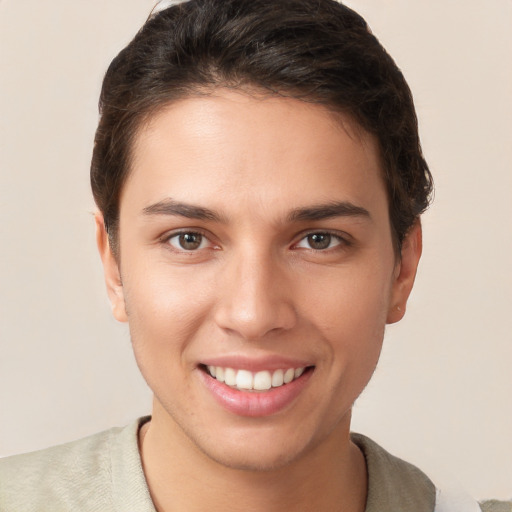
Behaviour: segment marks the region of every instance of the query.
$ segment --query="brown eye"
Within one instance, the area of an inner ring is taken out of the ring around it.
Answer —
[[[307,236],[307,240],[309,245],[312,249],[319,250],[325,249],[329,247],[331,243],[332,237],[330,234],[324,233],[316,233]]]
[[[169,243],[175,248],[179,250],[192,251],[199,249],[204,247],[206,240],[202,234],[193,232],[187,232],[175,235],[169,238]]]
[[[301,240],[299,242],[296,247],[303,249],[311,249],[320,251],[332,248],[342,244],[344,240],[340,237],[326,232],[317,232],[315,233],[311,233],[306,236]]]

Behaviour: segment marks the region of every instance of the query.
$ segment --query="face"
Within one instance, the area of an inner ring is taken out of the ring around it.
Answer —
[[[263,97],[219,90],[213,96],[184,99],[159,112],[138,134],[131,173],[123,189],[120,204],[120,265],[111,255],[99,216],[99,239],[113,311],[118,320],[128,321],[137,363],[155,396],[154,423],[169,433],[178,432],[210,459],[232,467],[259,469],[283,466],[328,444],[334,436],[348,434],[351,406],[372,375],[380,353],[386,323],[400,320],[413,281],[420,250],[419,226],[414,228],[406,239],[401,259],[394,254],[386,196],[376,141],[348,119],[339,119],[322,107],[287,98]]]

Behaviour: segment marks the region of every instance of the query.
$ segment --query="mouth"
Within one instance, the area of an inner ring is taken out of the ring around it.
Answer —
[[[235,355],[231,355],[204,361],[197,366],[199,379],[208,391],[210,396],[225,410],[238,416],[253,417],[269,417],[286,410],[293,406],[306,391],[309,387],[309,383],[316,367],[299,360],[294,361],[288,358],[273,357],[261,358],[249,358]]]
[[[313,366],[290,368],[285,368],[273,370],[263,370],[254,372],[244,369],[236,369],[228,367],[205,365],[200,365],[200,369],[217,381],[239,391],[260,392],[281,388],[295,381],[305,374],[313,371]]]

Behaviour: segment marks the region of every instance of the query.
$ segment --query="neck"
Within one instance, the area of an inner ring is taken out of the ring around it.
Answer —
[[[338,510],[345,512],[364,512],[367,488],[366,466],[362,452],[350,441],[348,426],[335,429],[327,438],[296,460],[281,468],[265,471],[251,471],[227,467],[211,459],[197,448],[177,425],[171,428],[154,415],[152,421],[142,427],[139,438],[144,471],[152,499],[158,512],[204,512],[206,503],[210,511],[279,512],[283,510],[327,512]]]

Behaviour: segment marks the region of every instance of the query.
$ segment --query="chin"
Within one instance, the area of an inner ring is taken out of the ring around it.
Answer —
[[[212,431],[207,434],[195,439],[193,435],[189,437],[198,449],[211,460],[225,467],[236,470],[262,473],[276,471],[300,461],[326,441],[329,436],[327,431],[322,435],[318,432],[312,431],[306,421],[300,428],[286,428],[260,424],[254,428],[226,429],[224,435],[219,439],[218,432]]]
[[[206,456],[215,462],[227,468],[239,471],[262,473],[276,471],[285,467],[300,459],[304,455],[304,450],[294,449],[290,447],[276,446],[267,446],[263,449],[260,445],[250,447],[243,445],[224,447],[218,444],[214,447],[196,445]]]

